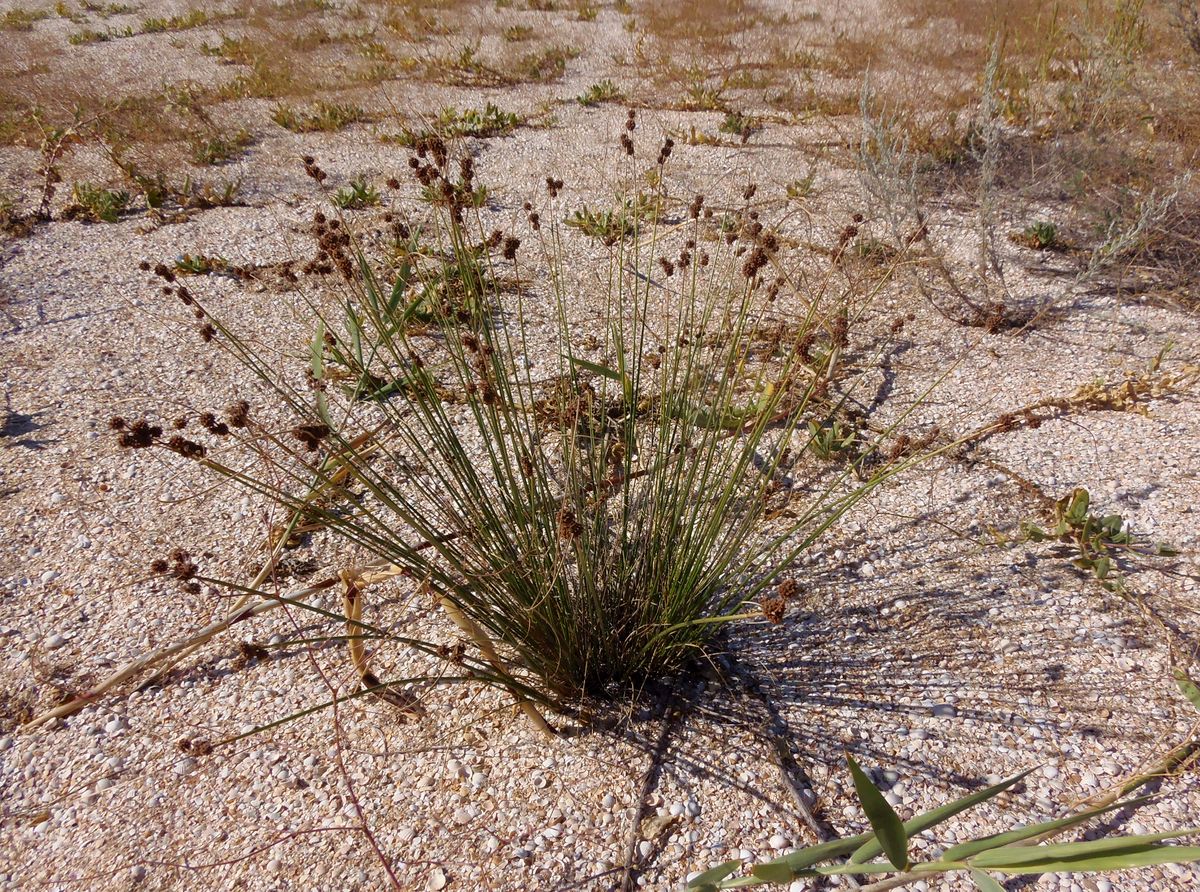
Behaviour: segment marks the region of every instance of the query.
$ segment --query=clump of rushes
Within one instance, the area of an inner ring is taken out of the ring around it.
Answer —
[[[302,273],[339,290],[336,311],[315,313],[304,387],[290,369],[200,310],[219,335],[212,343],[245,363],[292,415],[259,451],[277,465],[234,468],[210,457],[203,464],[306,516],[415,580],[467,633],[473,646],[454,655],[459,680],[483,679],[562,712],[617,698],[702,662],[719,631],[730,623],[780,620],[797,558],[877,485],[919,459],[866,463],[875,447],[865,442],[855,468],[832,468],[816,488],[789,491],[780,468],[808,447],[808,417],[827,417],[835,357],[847,347],[846,319],[818,299],[800,295],[772,266],[781,242],[754,214],[729,240],[698,247],[712,224],[698,195],[685,222],[668,230],[648,220],[638,239],[617,240],[608,251],[608,275],[593,307],[600,317],[591,338],[579,336],[580,295],[566,273],[584,259],[570,257],[557,204],[566,200],[562,179],[547,177],[547,213],[525,206],[532,237],[485,228],[468,197],[477,189],[473,165],[436,138],[421,142],[409,164],[421,188],[443,196],[420,236],[392,221],[409,246],[397,256],[375,257],[342,220],[313,217],[318,254]],[[801,307],[786,346],[763,351],[758,336],[782,287]],[[436,644],[377,630],[383,638],[438,659]],[[451,269],[431,291],[421,264]],[[319,182],[322,172],[314,159],[305,159],[309,175]],[[318,505],[303,498],[316,486],[326,495]],[[552,297],[530,300],[534,281]]]

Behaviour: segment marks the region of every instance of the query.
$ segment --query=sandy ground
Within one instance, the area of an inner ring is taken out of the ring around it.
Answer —
[[[263,558],[264,531],[279,512],[162,455],[118,451],[105,424],[110,415],[218,406],[261,395],[253,382],[199,340],[136,263],[205,252],[238,263],[269,263],[297,255],[304,223],[321,204],[296,159],[316,154],[336,187],[360,171],[379,178],[404,169],[407,152],[377,140],[380,123],[299,136],[270,125],[244,157],[221,170],[242,179],[247,206],[209,210],[170,226],[135,213],[113,225],[54,222],[0,247],[0,305],[7,418],[0,450],[0,638],[0,801],[0,886],[7,889],[385,889],[384,858],[404,889],[605,889],[617,882],[646,774],[653,767],[647,810],[664,828],[636,836],[639,885],[665,889],[730,856],[761,860],[814,840],[771,758],[774,740],[787,741],[803,794],[829,832],[862,831],[841,754],[846,747],[871,767],[901,814],[915,813],[993,777],[1040,764],[1022,790],[918,843],[923,850],[1039,818],[1108,789],[1189,737],[1198,716],[1171,683],[1172,655],[1186,664],[1200,633],[1196,506],[1200,501],[1200,407],[1191,389],[1144,400],[1144,412],[1084,411],[991,437],[971,456],[934,462],[885,487],[832,531],[803,565],[804,601],[780,625],[750,624],[733,635],[729,650],[759,688],[682,682],[681,715],[667,721],[638,706],[622,727],[547,742],[496,692],[463,686],[429,691],[425,718],[404,724],[387,706],[360,698],[199,754],[193,742],[224,740],[355,688],[341,647],[285,644],[319,629],[303,611],[277,610],[219,636],[152,688],[112,692],[67,720],[26,732],[19,723],[148,649],[178,640],[223,613],[228,597],[212,589],[190,597],[149,574],[149,562],[181,546],[211,575],[247,581]],[[953,324],[899,286],[876,299],[877,328],[901,310],[917,314],[869,377],[883,419],[953,365],[916,420],[961,433],[1035,401],[1145,370],[1169,346],[1162,370],[1178,373],[1199,354],[1197,317],[1149,294],[1138,301],[1101,286],[1068,295],[1056,314],[1026,332],[993,334]],[[431,114],[448,104],[480,106],[487,100],[532,115],[550,101],[554,124],[469,143],[483,181],[495,185],[485,216],[508,228],[524,226],[521,205],[551,173],[567,179],[566,207],[610,196],[624,107],[583,108],[571,99],[601,77],[636,79],[613,58],[629,47],[619,14],[605,7],[593,24],[566,14],[509,13],[582,48],[562,81],[489,92],[397,80],[382,87],[393,106]],[[676,145],[671,189],[733,203],[748,179],[771,201],[811,167],[818,191],[788,214],[785,233],[828,245],[859,201],[850,153],[826,150],[853,121],[774,124],[742,145]],[[1183,555],[1127,569],[1136,604],[1105,591],[1047,546],[994,547],[991,532],[1037,515],[1023,480],[1054,499],[1085,485],[1102,511],[1122,513],[1141,537],[1178,546]],[[84,46],[113,82],[225,76],[193,51],[215,28]],[[195,288],[241,329],[298,353],[299,303],[269,289],[206,276]],[[1159,799],[1113,818],[1119,833],[1187,826],[1200,811],[1200,785],[1193,771],[1155,784]],[[1158,868],[1104,878],[1043,877],[1037,889],[1191,890],[1200,885],[1198,868]],[[369,614],[453,641],[447,624],[401,584],[379,588]],[[1006,245],[1014,292],[1029,298],[1064,287],[1070,277],[1030,251]],[[650,157],[664,132],[715,132],[721,113],[642,110],[639,152]],[[320,532],[295,554],[294,589],[342,565],[345,549]],[[12,148],[0,156],[5,182],[26,183],[36,154]],[[947,199],[935,224],[953,232],[969,216]],[[60,40],[70,26],[55,19],[37,24],[37,35]],[[270,102],[247,100],[238,113],[265,118]],[[402,671],[404,653],[378,653],[377,665]],[[851,338],[868,364],[871,324]],[[407,185],[396,206],[420,213]],[[245,657],[249,642],[270,646],[267,656]],[[82,148],[71,170],[98,162]],[[153,55],[174,40],[190,50]],[[571,233],[578,250],[604,253]]]

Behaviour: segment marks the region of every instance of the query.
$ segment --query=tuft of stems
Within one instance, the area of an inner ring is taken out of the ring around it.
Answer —
[[[270,471],[237,469],[205,456],[207,466],[305,516],[402,571],[471,632],[475,675],[562,710],[586,698],[614,699],[703,659],[726,623],[780,618],[785,598],[770,593],[798,556],[874,487],[913,461],[880,461],[870,446],[844,468],[803,491],[786,491],[784,463],[815,437],[807,421],[830,413],[829,387],[846,342],[846,309],[822,306],[822,296],[791,293],[801,310],[788,339],[764,351],[760,338],[787,276],[763,288],[779,240],[754,219],[726,241],[709,234],[713,256],[695,246],[712,225],[696,211],[686,223],[668,229],[654,212],[639,238],[611,243],[591,338],[580,339],[571,262],[556,213],[546,225],[530,210],[537,250],[497,231],[488,236],[467,195],[474,187],[469,163],[456,181],[448,154],[439,143],[414,167],[423,185],[444,195],[427,233],[405,231],[390,259],[370,258],[341,221],[317,220],[318,243],[345,285],[335,313],[315,302],[306,391],[250,343],[208,315],[216,339],[273,390],[295,417],[290,433],[256,430],[258,453],[271,456]],[[328,494],[318,505],[292,493],[316,486]],[[525,286],[534,274],[547,291],[539,303]],[[349,474],[334,480],[327,456]],[[671,261],[660,254],[677,243]]]

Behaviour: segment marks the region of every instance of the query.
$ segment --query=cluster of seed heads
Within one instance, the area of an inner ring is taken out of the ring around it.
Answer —
[[[195,579],[199,569],[186,550],[178,548],[171,552],[169,560],[161,558],[154,560],[150,567],[151,571],[157,575],[169,575],[181,583],[184,590],[192,594],[199,594],[201,590],[200,584]]]
[[[634,156],[634,145],[630,135],[636,128],[636,113],[634,109],[629,109],[627,113],[627,118],[625,124],[625,129],[620,138],[621,145],[627,156]]]
[[[327,177],[327,173],[317,165],[314,157],[310,155],[304,155],[302,160],[306,174],[319,184],[323,184]]]
[[[842,258],[846,250],[854,238],[858,236],[859,232],[859,225],[863,222],[864,218],[861,213],[855,213],[852,217],[852,222],[843,228],[839,234],[838,243],[832,255],[833,263],[838,263]]]
[[[657,160],[657,164],[661,167],[667,162],[673,150],[674,142],[671,137],[666,137],[665,139]]]
[[[318,211],[314,214],[312,230],[317,242],[316,255],[303,267],[303,272],[308,275],[328,275],[336,269],[345,281],[350,282],[355,278],[355,266],[351,256],[351,239],[349,233],[338,219],[327,219],[323,212]]]

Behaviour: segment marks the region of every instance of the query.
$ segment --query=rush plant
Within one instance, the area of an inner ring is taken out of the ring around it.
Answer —
[[[812,439],[807,419],[828,416],[829,388],[846,343],[845,311],[794,289],[771,266],[781,242],[753,216],[727,240],[718,238],[698,196],[684,224],[668,228],[651,212],[637,238],[614,240],[587,320],[583,320],[558,198],[563,182],[548,177],[548,222],[527,209],[536,251],[500,230],[487,234],[469,197],[477,188],[469,157],[455,165],[442,141],[432,140],[413,159],[420,185],[446,197],[420,234],[397,224],[398,249],[376,257],[353,236],[346,221],[316,216],[312,227],[320,247],[311,271],[341,283],[335,300],[315,298],[305,384],[212,316],[191,291],[179,295],[204,321],[204,340],[223,346],[258,376],[292,417],[283,428],[256,424],[250,408],[205,428],[216,437],[248,437],[273,467],[226,465],[202,443],[165,435],[149,420],[119,427],[125,446],[165,445],[322,526],[414,582],[467,633],[468,650],[397,636],[353,619],[363,635],[453,661],[471,678],[487,680],[557,709],[628,696],[650,680],[671,676],[702,659],[720,629],[732,622],[778,621],[787,600],[779,580],[836,519],[915,458],[875,463],[865,480],[841,468],[801,491],[789,491],[781,467]],[[758,338],[784,288],[802,309],[787,346],[764,352]],[[306,158],[308,173],[320,182],[324,172]],[[423,679],[447,672],[432,666]]]

